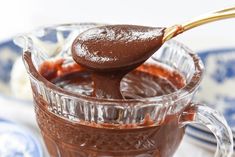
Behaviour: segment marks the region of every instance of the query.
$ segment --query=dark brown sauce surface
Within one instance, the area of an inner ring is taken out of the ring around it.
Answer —
[[[92,28],[78,35],[78,36],[73,43],[72,48],[73,59],[78,63],[83,66],[89,69],[93,69],[95,71],[117,71],[122,70],[122,71],[127,69],[131,70],[135,68],[149,58],[153,53],[157,51],[162,44],[162,40],[164,32],[164,28],[159,27],[159,28],[141,26],[131,25],[108,25],[104,26]]]
[[[122,95],[120,87],[120,83],[123,77],[129,72],[133,70],[145,61],[155,52],[160,48],[162,44],[162,40],[164,33],[164,28],[157,28],[141,26],[131,25],[108,25],[104,26],[92,28],[80,34],[75,40],[72,45],[72,51],[73,59],[79,64],[83,66],[92,71],[92,75],[94,83],[93,96],[100,98],[123,99],[126,97]]]
[[[155,65],[151,64],[144,64],[139,67],[126,75],[122,80],[120,84],[116,85],[118,86],[120,85],[121,92],[125,99],[135,99],[146,98],[164,95],[169,94],[183,87],[185,83],[184,80],[180,74],[174,71],[170,71],[160,66]],[[88,96],[94,96],[93,94],[95,89],[95,85],[93,80],[93,76],[91,71],[87,70],[76,64],[71,65],[67,67],[62,66],[64,60],[59,60],[54,62],[44,62],[39,71],[46,78],[53,83],[67,91],[76,93]],[[99,76],[101,80],[107,84],[104,86],[110,88],[109,85],[105,79],[105,76]]]

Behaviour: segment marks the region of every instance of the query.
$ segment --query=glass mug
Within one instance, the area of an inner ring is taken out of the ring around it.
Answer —
[[[184,77],[186,81],[186,85],[181,89],[167,95],[141,99],[121,100],[101,100],[81,95],[66,91],[52,84],[39,74],[38,70],[41,64],[46,60],[55,60],[58,58],[64,58],[63,67],[74,63],[71,54],[70,45],[78,34],[87,29],[98,25],[86,22],[81,24],[68,24],[42,28],[26,35],[16,38],[14,41],[24,49],[23,59],[30,78],[34,99],[36,116],[39,127],[50,156],[55,157],[172,157],[180,143],[184,134],[186,124],[191,123],[198,123],[207,127],[211,130],[216,137],[217,141],[217,146],[216,157],[230,157],[233,151],[233,140],[231,131],[226,122],[223,116],[214,110],[200,103],[192,102],[193,97],[199,86],[203,73],[203,64],[196,54],[182,44],[175,41],[170,41],[164,44],[146,63],[159,64],[179,71]],[[146,116],[154,122],[151,126],[140,125],[146,120]],[[110,123],[118,126],[114,128],[104,127]],[[133,127],[121,127],[119,126],[135,126]]]

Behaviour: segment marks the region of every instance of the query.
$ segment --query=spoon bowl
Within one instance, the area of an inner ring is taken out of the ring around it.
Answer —
[[[96,27],[88,30],[80,34],[75,40],[72,46],[72,52],[74,60],[78,63],[84,66],[89,69],[101,71],[112,71],[128,69],[132,69],[140,65],[152,55],[162,44],[162,40],[164,32],[164,28],[159,27],[159,28],[141,26],[131,25],[108,25],[106,26]]]

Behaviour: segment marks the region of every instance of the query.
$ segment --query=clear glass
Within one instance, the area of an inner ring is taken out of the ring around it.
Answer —
[[[216,111],[202,104],[192,102],[192,99],[199,86],[203,73],[203,66],[201,60],[188,48],[182,44],[175,41],[166,42],[146,63],[156,64],[167,68],[174,69],[184,76],[186,83],[184,87],[170,94],[161,96],[140,99],[120,100],[114,100],[110,99],[102,100],[66,91],[52,84],[39,74],[38,69],[45,60],[56,60],[62,57],[65,61],[63,64],[64,67],[74,64],[71,54],[70,46],[77,35],[81,32],[89,28],[97,26],[97,24],[87,23],[81,24],[71,24],[45,27],[15,39],[15,42],[24,49],[23,59],[30,78],[34,98],[37,121],[46,145],[49,152],[52,157],[143,157],[172,157],[180,143],[184,133],[185,125],[189,123],[198,123],[207,127],[213,132],[217,139],[217,149],[215,157],[230,157],[233,151],[233,146],[232,133],[223,116]],[[150,126],[142,125],[146,122],[146,118],[151,119],[152,123]]]

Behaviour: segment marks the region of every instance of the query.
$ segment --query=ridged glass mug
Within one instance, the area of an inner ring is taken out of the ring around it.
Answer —
[[[174,153],[179,145],[183,136],[186,124],[191,123],[198,123],[209,128],[215,136],[217,140],[217,149],[215,157],[230,157],[233,151],[233,146],[232,133],[223,116],[214,110],[201,103],[196,103],[192,101],[193,97],[199,86],[203,73],[203,65],[199,57],[188,48],[182,44],[175,41],[170,41],[164,44],[146,63],[157,64],[176,70],[185,77],[186,84],[183,88],[167,95],[141,99],[121,100],[101,100],[73,93],[64,90],[51,83],[39,74],[38,70],[41,64],[46,60],[54,60],[61,57],[65,60],[63,67],[74,62],[71,56],[70,46],[77,35],[81,32],[98,24],[84,23],[81,24],[68,24],[42,28],[30,33],[15,39],[15,42],[23,48],[23,59],[30,78],[34,99],[37,121],[49,153],[53,157],[171,157]],[[125,127],[108,128],[103,124],[114,124],[117,126],[136,126],[131,128]],[[154,123],[150,126],[141,125],[146,120],[148,116]]]

